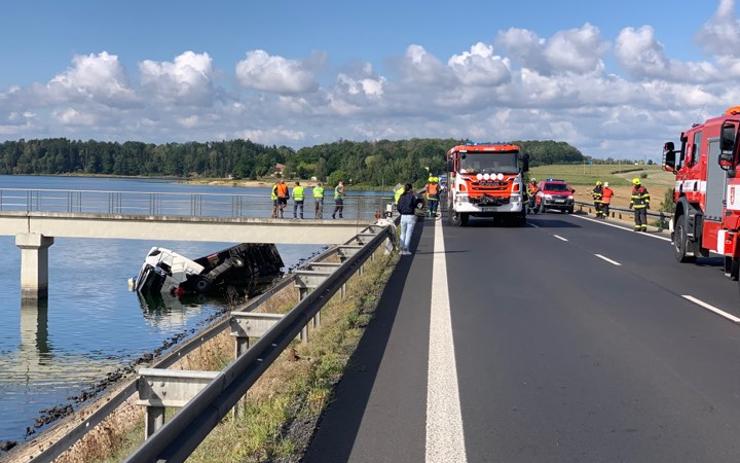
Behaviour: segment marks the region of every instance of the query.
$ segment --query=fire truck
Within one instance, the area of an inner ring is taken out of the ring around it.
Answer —
[[[509,219],[522,226],[526,220],[525,193],[523,177],[529,166],[528,156],[520,152],[520,148],[514,144],[496,144],[470,144],[454,146],[447,154],[448,185],[447,194],[448,217],[451,223],[457,226],[466,226],[470,217],[488,217]]]
[[[738,175],[739,151],[738,129],[740,125],[740,107],[729,108],[722,116],[707,120],[702,124],[696,124],[680,135],[680,149],[671,141],[664,145],[664,168],[674,173],[676,177],[674,192],[675,214],[670,224],[675,258],[680,262],[693,262],[698,256],[706,257],[711,252],[724,256],[725,276],[737,281],[740,267],[740,179]]]

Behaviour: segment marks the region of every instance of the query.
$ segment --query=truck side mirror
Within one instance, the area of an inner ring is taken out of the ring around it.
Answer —
[[[731,121],[725,121],[722,126],[720,137],[720,153],[718,159],[718,163],[723,170],[729,171],[735,167],[735,152],[737,148],[737,125]]]
[[[527,153],[523,153],[521,159],[522,167],[522,172],[528,172],[529,170],[529,156]]]
[[[675,147],[674,143],[669,141],[664,144],[663,155],[663,163],[664,170],[671,172],[675,172],[676,162],[676,156]]]
[[[453,161],[448,159],[447,162],[447,172],[454,172],[454,165]]]

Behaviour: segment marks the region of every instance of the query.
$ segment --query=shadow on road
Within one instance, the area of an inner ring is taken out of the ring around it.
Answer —
[[[696,258],[696,265],[702,267],[724,267],[724,257],[709,257],[707,258]]]
[[[401,258],[394,270],[382,294],[374,317],[360,341],[345,370],[341,382],[337,385],[329,405],[321,417],[306,453],[301,461],[305,463],[335,461],[347,461],[351,454],[355,441],[395,320],[399,308],[405,285],[413,260],[413,258]],[[419,221],[412,237],[412,249],[417,249],[424,226],[435,226],[431,221]]]
[[[540,218],[536,219],[531,216],[528,216],[527,222],[542,228],[583,228],[579,225],[560,219],[550,219]]]

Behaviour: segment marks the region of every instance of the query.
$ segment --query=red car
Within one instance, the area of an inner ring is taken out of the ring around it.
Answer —
[[[574,209],[574,199],[573,194],[575,190],[569,187],[565,181],[554,179],[546,179],[538,183],[539,190],[535,198],[535,211],[543,213],[550,209],[556,209],[564,213],[573,213]]]

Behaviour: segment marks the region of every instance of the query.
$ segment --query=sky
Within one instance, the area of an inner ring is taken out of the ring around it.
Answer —
[[[345,1],[138,1],[115,2],[42,0],[29,2],[7,0],[0,9],[0,140],[52,137],[163,143],[247,138],[260,143],[301,147],[340,139],[359,140],[448,137],[485,141],[552,139],[570,142],[590,156],[658,160],[664,143],[687,128],[740,102],[740,25],[734,0],[696,2],[624,0],[620,2],[545,1],[512,2],[460,0],[455,2],[378,0],[370,3]]]

